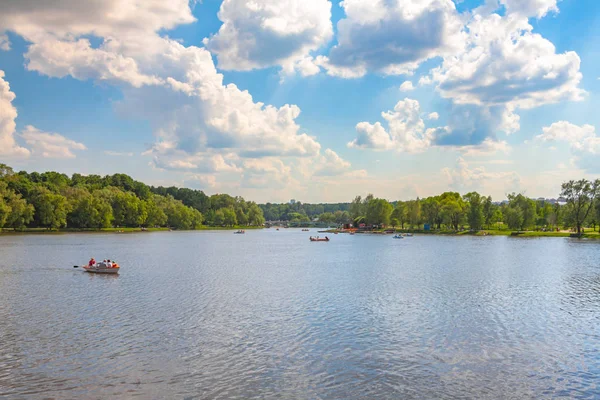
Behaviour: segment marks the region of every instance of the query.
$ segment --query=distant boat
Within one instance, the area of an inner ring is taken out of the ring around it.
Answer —
[[[239,231],[235,231],[234,234],[245,234],[245,230],[237,230]]]
[[[310,237],[310,241],[313,242],[327,242],[331,240],[327,237],[323,238],[316,237]]]
[[[392,237],[395,239],[404,239],[404,236],[400,235],[396,235]]]

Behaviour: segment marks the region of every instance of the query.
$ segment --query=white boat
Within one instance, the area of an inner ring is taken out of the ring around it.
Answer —
[[[85,271],[90,273],[107,274],[118,274],[120,267],[110,267],[112,268],[97,266],[92,266],[94,267],[86,266],[82,266],[82,267]]]

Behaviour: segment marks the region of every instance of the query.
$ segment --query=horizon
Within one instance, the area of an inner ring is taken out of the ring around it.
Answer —
[[[562,181],[600,177],[600,139],[597,134],[600,82],[597,70],[600,3],[591,1],[442,0],[375,2],[348,0],[344,2],[287,0],[276,3],[256,2],[252,8],[243,0],[127,4],[126,0],[113,0],[84,7],[72,0],[58,4],[46,3],[33,7],[17,2],[0,6],[0,161],[18,170],[107,175],[122,172],[147,185],[185,187],[204,191],[207,195],[225,193],[261,203],[285,203],[294,198],[313,205],[349,202],[359,193],[401,201],[432,196],[449,191],[465,194],[473,190],[502,202],[508,193],[522,193],[530,198],[558,198]]]

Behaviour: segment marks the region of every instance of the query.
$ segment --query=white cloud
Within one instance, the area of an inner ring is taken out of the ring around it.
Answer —
[[[455,149],[461,152],[465,156],[488,156],[493,155],[498,153],[509,154],[512,149],[506,141],[500,141],[494,140],[490,138],[486,138],[482,143],[475,145],[468,145],[456,147]]]
[[[467,162],[460,156],[453,168],[443,168],[441,171],[451,189],[461,192],[472,190],[486,191],[493,187],[496,192],[507,193],[519,191],[521,184],[521,178],[515,171],[505,172],[488,172],[485,167],[479,167],[471,168]]]
[[[317,170],[314,174],[318,176],[337,176],[346,173],[350,171],[351,163],[341,158],[337,153],[330,149],[326,149],[323,154],[320,158],[318,162],[319,166]]]
[[[18,145],[15,140],[15,136],[17,111],[12,102],[16,96],[10,89],[10,85],[4,78],[5,74],[4,71],[0,70],[0,156],[9,157],[24,158],[30,156],[30,151]]]
[[[115,104],[117,111],[123,115],[144,118],[150,122],[157,140],[144,154],[151,157],[151,165],[156,168],[230,179],[240,179],[246,187],[268,185],[276,187],[284,182],[294,182],[292,166],[299,164],[303,158],[316,161],[331,154],[321,154],[321,147],[317,140],[303,131],[296,121],[301,111],[296,105],[273,106],[254,101],[249,92],[240,90],[235,84],[224,84],[222,75],[218,73],[208,50],[193,46],[185,46],[158,33],[194,20],[187,0],[179,0],[166,3],[161,0],[134,2],[127,0],[113,0],[84,5],[73,0],[47,2],[37,8],[16,2],[4,8],[0,20],[0,31],[11,30],[31,43],[25,55],[27,68],[54,77],[71,76],[77,79],[103,81],[123,89],[123,99]],[[320,0],[309,4],[305,2],[287,2],[288,10],[282,2],[252,3],[226,2],[222,17],[235,22],[241,30],[238,18],[248,17],[237,13],[239,9],[226,10],[229,6],[257,7],[252,17],[263,22],[264,33],[280,34],[292,32],[291,38],[300,42],[287,57],[283,47],[291,45],[281,37],[281,45],[275,52],[272,62],[281,63],[284,69],[293,61],[293,68],[303,75],[315,74],[319,69],[307,52],[323,44],[330,33],[329,11],[330,3]],[[37,135],[35,143],[48,145],[49,137]],[[244,29],[259,28],[254,22],[244,21]],[[224,30],[210,40],[224,40]],[[253,51],[261,52],[261,45],[274,45],[260,42]],[[227,56],[219,53],[219,61],[223,62]],[[253,66],[240,63],[242,69]],[[261,61],[250,58],[249,63]],[[231,53],[233,58],[242,53]]]
[[[420,105],[417,100],[407,98],[400,101],[395,105],[394,110],[381,113],[382,117],[387,121],[388,129],[386,130],[379,121],[374,124],[367,122],[361,122],[356,125],[357,137],[352,142],[348,143],[348,147],[355,148],[361,148],[379,150],[390,150],[392,149],[403,152],[416,153],[424,151],[431,146],[436,129],[425,129],[425,124],[421,117]]]
[[[529,17],[543,18],[548,12],[558,12],[557,0],[500,0],[500,3],[504,5],[508,13],[515,13]]]
[[[10,42],[8,36],[5,34],[0,33],[0,50],[6,51],[10,50]]]
[[[411,81],[405,81],[400,85],[399,90],[403,92],[406,92],[414,90],[414,87]]]
[[[75,158],[74,150],[86,150],[85,145],[69,139],[57,133],[53,133],[43,132],[28,124],[20,134],[30,148],[33,155],[38,155],[45,158]]]
[[[364,75],[369,71],[389,75],[411,74],[424,60],[438,56],[453,53],[462,46],[462,23],[453,2],[449,0],[345,0],[340,3],[347,16],[338,22],[337,44],[330,50],[329,55],[317,58],[318,64],[327,70],[328,74],[345,78],[356,78]]]
[[[582,75],[579,70],[580,64],[579,56],[573,51],[557,55],[555,46],[541,35],[532,33],[532,27],[528,22],[526,17],[510,14],[504,17],[497,14],[487,16],[475,15],[468,25],[469,35],[467,45],[463,51],[451,57],[446,57],[441,66],[433,71],[433,78],[438,84],[438,89],[443,97],[450,98],[456,103],[491,106],[498,105],[510,105],[512,109],[519,108],[527,109],[564,100],[581,100],[584,92],[578,88]]]
[[[217,16],[223,23],[217,33],[203,42],[212,53],[217,55],[219,68],[227,70],[248,70],[273,66],[283,66],[287,73],[297,69],[304,75],[311,75],[318,72],[318,68],[307,57],[311,51],[317,50],[328,42],[333,35],[331,20],[331,3],[326,0],[266,0],[249,2],[245,0],[224,0]]]
[[[542,128],[543,133],[537,136],[534,140],[544,143],[551,143],[560,142],[568,144],[570,150],[573,156],[574,164],[580,168],[592,172],[600,172],[600,138],[597,134],[594,126],[588,124],[582,125],[576,125],[566,121],[559,121]]]
[[[80,80],[92,79],[100,81],[106,80],[115,83],[126,82],[135,87],[139,87],[143,85],[160,84],[161,80],[155,76],[145,74],[139,71],[138,64],[133,58],[102,49],[92,48],[88,39],[81,39],[74,41],[62,41],[51,38],[31,45],[25,56],[28,60],[26,65],[29,70],[37,71],[49,76],[61,78],[69,75]]]
[[[436,112],[433,112],[429,113],[427,118],[430,120],[438,120],[439,118],[439,114]]]

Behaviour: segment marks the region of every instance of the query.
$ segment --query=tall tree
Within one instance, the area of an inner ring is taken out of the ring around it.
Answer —
[[[367,205],[366,216],[367,223],[375,225],[389,225],[390,221],[390,217],[393,209],[393,207],[387,200],[383,199],[379,199],[372,198]]]
[[[563,196],[571,207],[572,217],[574,223],[578,234],[582,233],[582,225],[588,216],[600,191],[600,180],[595,180],[593,183],[585,179],[582,179],[577,181],[571,180],[562,184],[561,196]]]
[[[481,195],[476,192],[471,192],[463,196],[468,205],[467,210],[467,220],[471,230],[476,231],[481,230],[483,226],[485,220],[484,209],[484,199]]]

